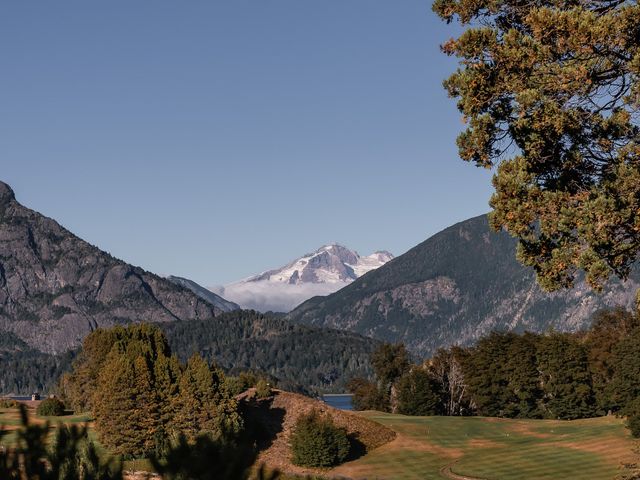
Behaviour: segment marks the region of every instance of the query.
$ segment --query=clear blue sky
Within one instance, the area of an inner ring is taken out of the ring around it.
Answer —
[[[432,15],[428,0],[336,0],[118,1],[61,1],[9,1],[0,3],[0,178],[13,186],[20,202],[53,218],[83,238],[122,259],[158,273],[187,276],[205,285],[223,284],[280,264],[334,240],[366,254],[384,248],[398,255],[452,223],[488,211],[491,175],[458,159],[454,140],[462,125],[454,101],[447,98],[440,83],[455,67],[455,62],[441,54],[438,45],[456,33]]]

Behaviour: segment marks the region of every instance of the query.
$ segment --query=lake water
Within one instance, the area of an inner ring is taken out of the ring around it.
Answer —
[[[323,395],[322,399],[329,405],[337,409],[344,410],[353,410],[352,398],[352,394],[339,394],[337,395]]]

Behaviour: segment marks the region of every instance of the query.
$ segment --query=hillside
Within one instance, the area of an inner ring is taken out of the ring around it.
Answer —
[[[601,294],[594,293],[582,280],[577,281],[575,289],[550,293],[543,292],[536,284],[533,271],[522,266],[515,258],[516,242],[506,232],[496,233],[489,229],[487,219],[484,215],[453,225],[379,268],[365,275],[331,296],[312,298],[291,312],[286,318],[299,323],[343,329],[386,341],[403,342],[415,353],[426,357],[440,347],[455,344],[470,344],[492,330],[534,331],[539,332],[552,328],[564,331],[573,331],[588,326],[591,315],[600,308],[617,305],[631,307],[640,279],[637,268],[626,283],[612,281]]]
[[[357,376],[369,377],[372,373],[368,358],[379,342],[350,332],[296,325],[282,319],[252,311],[233,311],[205,321],[175,322],[160,325],[167,335],[172,350],[184,361],[195,352],[216,363],[232,374],[245,370],[262,371],[278,379],[281,388],[294,389],[301,387],[307,390],[342,392],[350,378]]]
[[[174,276],[168,276],[166,279],[177,285],[181,286],[190,290],[195,294],[218,309],[224,312],[227,312],[240,309],[240,306],[223,298],[193,281],[182,277]]]
[[[7,184],[0,182],[0,334],[12,333],[34,350],[49,353],[61,353],[79,346],[83,337],[96,328],[122,323],[146,321],[163,322],[212,318],[221,312],[218,308],[197,296],[190,290],[117,259],[77,237],[53,220],[23,206],[17,202],[13,191]]]
[[[330,417],[337,426],[345,429],[351,440],[352,450],[349,460],[353,460],[362,456],[366,452],[370,453],[395,439],[396,434],[392,429],[377,422],[368,419],[359,414],[335,409],[322,402],[300,395],[275,389],[271,398],[260,400],[255,398],[255,389],[251,389],[239,396],[240,405],[245,419],[253,430],[264,432],[257,445],[261,451],[256,463],[265,463],[268,467],[277,469],[284,473],[298,475],[309,475],[325,473],[325,470],[300,467],[291,464],[290,440],[296,422],[301,415],[307,414],[314,410]]]
[[[198,285],[185,279],[165,279],[119,260],[80,239],[54,221],[19,204],[9,186],[0,181],[0,365],[0,393],[29,393],[33,391],[46,391],[69,366],[76,349],[87,334],[97,328],[135,322],[155,322],[164,326],[174,351],[184,359],[197,351],[231,371],[246,369],[262,370],[295,387],[326,389],[342,388],[351,375],[369,375],[368,357],[377,342],[351,333],[294,325],[280,318],[268,317],[252,312],[235,311],[224,315],[222,309],[237,309],[235,305],[208,292],[198,291]]]

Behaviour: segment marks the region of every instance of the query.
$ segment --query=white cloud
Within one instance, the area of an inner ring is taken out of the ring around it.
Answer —
[[[347,282],[332,283],[300,284],[295,285],[264,281],[231,284],[225,287],[213,287],[209,289],[228,300],[239,304],[242,308],[257,310],[263,312],[269,311],[288,312],[309,298],[319,295],[328,295],[346,286]]]

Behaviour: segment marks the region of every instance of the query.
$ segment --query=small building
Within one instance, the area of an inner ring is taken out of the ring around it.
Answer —
[[[39,401],[40,399],[40,395],[37,393],[32,393],[31,397],[31,401]]]

